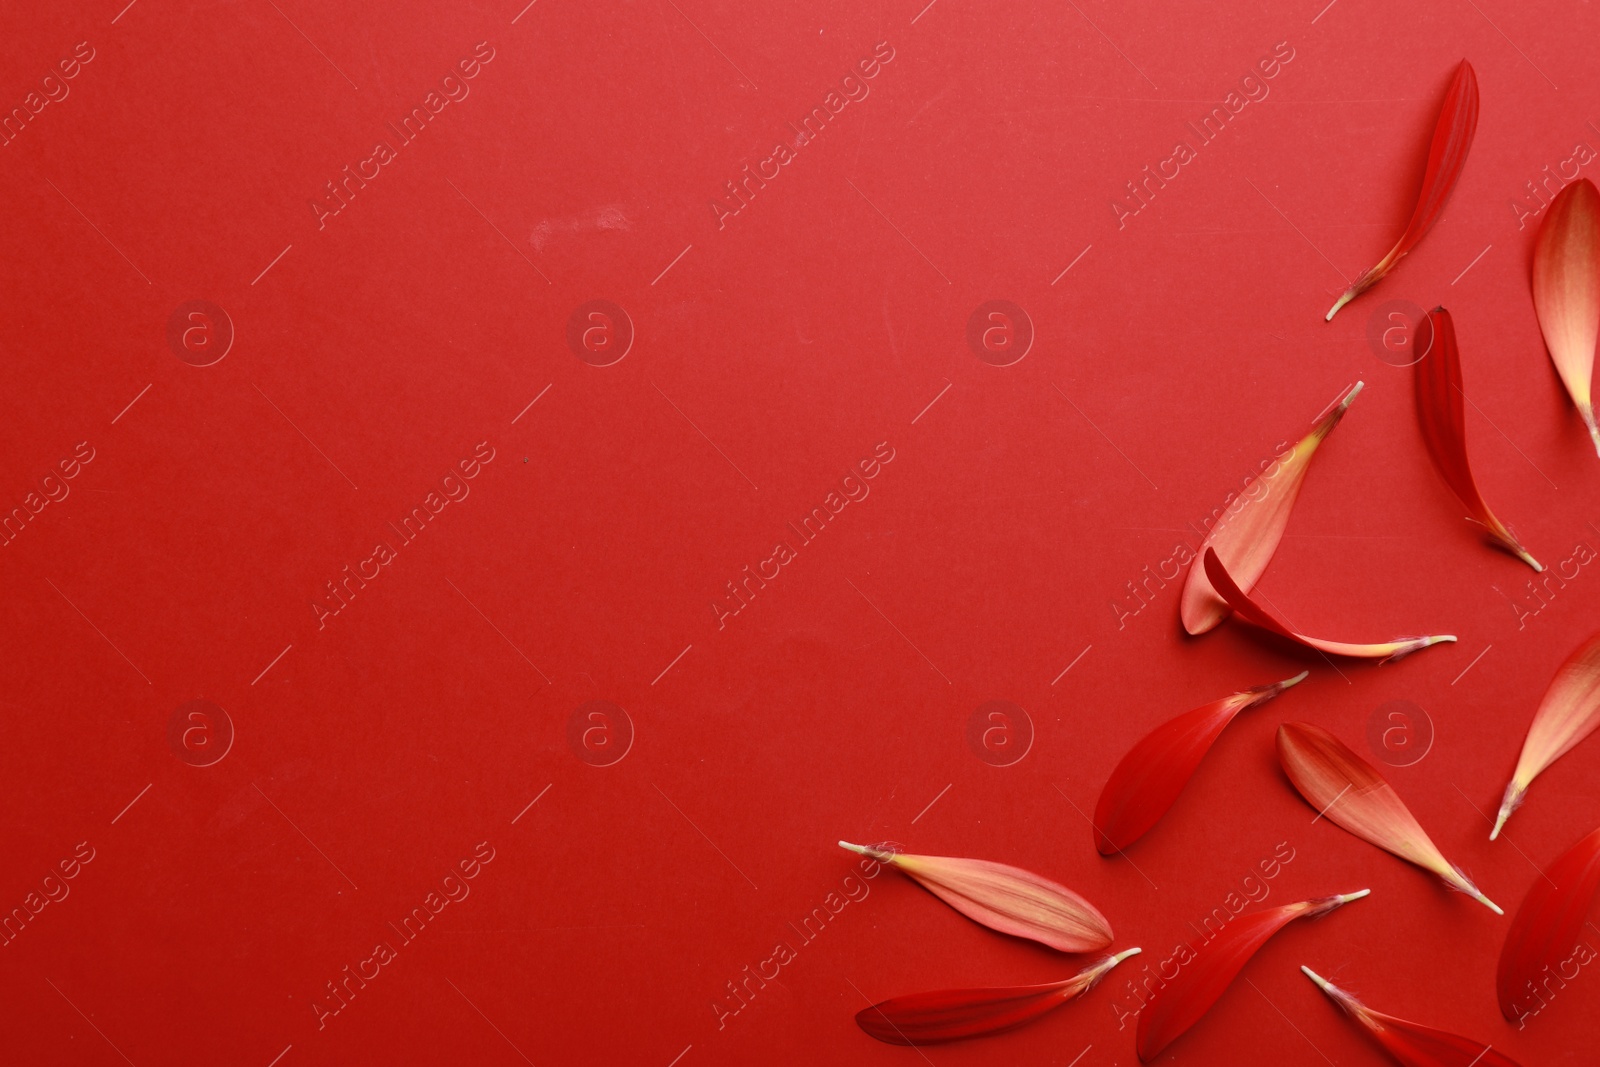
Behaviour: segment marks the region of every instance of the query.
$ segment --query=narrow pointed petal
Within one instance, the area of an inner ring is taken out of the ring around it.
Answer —
[[[1313,455],[1364,387],[1360,381],[1345,391],[1315,422],[1311,430],[1262,476],[1251,480],[1202,542],[1200,553],[1213,548],[1242,588],[1252,588],[1266,568],[1283,535]],[[1203,565],[1197,561],[1189,567],[1180,599],[1180,616],[1187,632],[1195,635],[1210,631],[1226,617],[1229,608],[1208,581]]]
[[[1240,589],[1213,550],[1207,549],[1203,558],[1205,571],[1212,585],[1240,619],[1295,643],[1333,655],[1357,658],[1373,658],[1386,661],[1397,660],[1411,653],[1438,643],[1456,641],[1454,634],[1394,639],[1388,642],[1369,644],[1356,644],[1309,637],[1291,629]]]
[[[1191,710],[1162,724],[1134,745],[1114,769],[1098,801],[1094,821],[1096,846],[1102,855],[1112,855],[1126,849],[1147,832],[1169,810],[1217,738],[1238,713],[1264,704],[1308,676],[1304,671],[1292,678],[1244,691]]]
[[[1112,931],[1105,917],[1081,896],[1058,883],[1019,868],[983,860],[905,854],[885,848],[854,845],[840,841],[840,846],[902,871],[960,913],[981,924],[1004,933],[1034,940],[1064,952],[1089,952],[1104,949],[1112,942]]]
[[[1583,178],[1564,187],[1548,208],[1539,233],[1534,257],[1532,283],[1535,308],[1547,348],[1566,389],[1600,452],[1600,434],[1592,406],[1591,385],[1597,335],[1600,331],[1600,193],[1589,179]]]
[[[1484,529],[1490,541],[1527,563],[1537,572],[1544,570],[1494,514],[1482,497],[1471,470],[1466,447],[1462,379],[1459,353],[1452,318],[1447,310],[1439,306],[1426,315],[1431,331],[1424,355],[1416,364],[1416,407],[1421,430],[1436,468],[1471,516]]]
[[[1380,281],[1426,234],[1439,218],[1461,175],[1476,129],[1479,112],[1479,94],[1474,69],[1464,59],[1458,67],[1446,92],[1431,140],[1425,173],[1414,210],[1402,235],[1386,256],[1354,282],[1326,315],[1327,322],[1347,303]]]
[[[1498,963],[1496,983],[1499,1006],[1507,1021],[1518,1022],[1541,1009],[1544,999],[1541,993],[1549,976],[1557,974],[1571,961],[1582,935],[1582,929],[1600,883],[1600,828],[1579,840],[1535,879],[1512,921]]]
[[[1521,804],[1529,786],[1538,775],[1585,738],[1600,724],[1600,633],[1596,633],[1574,651],[1558,670],[1535,714],[1511,780],[1506,789],[1496,822],[1490,836],[1494,840],[1509,817]]]
[[[1351,994],[1330,983],[1303,965],[1301,970],[1398,1062],[1406,1067],[1520,1067],[1515,1061],[1493,1049],[1489,1044],[1419,1024],[1370,1009]]]
[[[1262,945],[1288,923],[1301,918],[1318,918],[1348,902],[1367,896],[1370,891],[1364,889],[1354,893],[1307,900],[1241,915],[1222,926],[1217,934],[1192,952],[1192,958],[1178,970],[1176,976],[1157,989],[1138,1015],[1137,1052],[1142,1062],[1149,1062],[1202,1018]]]
[[[1141,950],[1136,947],[1095,961],[1067,980],[1037,985],[942,990],[891,998],[859,1012],[855,1018],[862,1031],[883,1042],[901,1045],[924,1045],[1002,1032],[1028,1024],[1093,988],[1117,964]]]
[[[1503,911],[1479,891],[1475,885],[1443,856],[1398,795],[1379,772],[1331,733],[1308,722],[1281,724],[1276,737],[1280,764],[1291,782],[1318,814],[1370,843],[1437,875],[1449,886],[1466,894],[1501,915]]]

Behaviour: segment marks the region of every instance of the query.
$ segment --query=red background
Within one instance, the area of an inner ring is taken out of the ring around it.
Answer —
[[[1425,758],[1387,773],[1442,849],[1509,911],[1552,858],[1598,820],[1592,741],[1545,773],[1499,843],[1487,826],[1538,698],[1563,655],[1591,630],[1598,578],[1585,566],[1533,614],[1526,567],[1481,545],[1428,461],[1415,425],[1410,378],[1367,339],[1386,300],[1451,307],[1464,353],[1471,453],[1485,496],[1548,565],[1600,544],[1597,460],[1543,350],[1527,289],[1534,224],[1511,206],[1529,181],[1590,145],[1597,12],[1555,3],[1231,2],[1149,12],[1129,3],[833,3],[764,11],[719,0],[416,4],[109,2],[14,6],[2,17],[0,106],[16,107],[81,40],[95,57],[1,152],[0,504],[10,510],[84,440],[95,457],[1,552],[0,909],[18,907],[81,841],[95,856],[0,952],[0,1001],[9,1063],[170,1064],[923,1062],[862,1036],[851,1017],[868,1002],[920,989],[1058,978],[1078,962],[977,928],[894,874],[879,876],[736,1015],[712,1006],[854,868],[837,838],[1008,861],[1054,876],[1095,900],[1139,956],[1087,997],[1026,1031],[927,1051],[931,1063],[1132,1064],[1133,1039],[1112,1008],[1140,963],[1162,959],[1282,841],[1294,849],[1264,904],[1371,886],[1371,899],[1281,934],[1163,1063],[1382,1063],[1295,967],[1307,963],[1382,1009],[1478,1037],[1529,1064],[1579,1064],[1600,1035],[1600,979],[1585,972],[1521,1033],[1497,1014],[1492,969],[1508,922],[1314,816],[1280,775],[1270,740],[1284,718],[1321,722],[1365,754],[1368,720],[1394,699],[1424,708],[1435,735]],[[1368,388],[1320,453],[1262,591],[1306,632],[1356,640],[1449,631],[1462,639],[1395,665],[1325,664],[1231,626],[1188,640],[1176,624],[1177,582],[1127,597],[1255,467],[1357,378]],[[1186,708],[1305,668],[1309,682],[1231,727],[1169,817],[1123,861],[1098,857],[1086,818],[1113,763],[1143,731]],[[1408,215],[1440,94],[1463,55],[1480,76],[1483,118],[1461,183],[1439,226],[1381,287],[1322,323],[1343,284],[1382,255]],[[494,52],[469,89],[322,227],[308,203],[484,40]],[[894,50],[869,87],[721,228],[709,204],[883,40]],[[495,456],[419,537],[321,627],[311,603],[484,440]],[[1294,59],[1124,227],[1110,203],[1282,41]],[[720,629],[712,604],[882,441],[895,456],[821,535]],[[493,862],[321,1030],[313,1002],[485,840]],[[620,304],[637,334],[625,359],[597,368],[568,349],[567,319],[593,298]],[[997,368],[967,347],[967,318],[990,298],[1023,307],[1036,335],[1025,359]],[[193,367],[166,340],[173,309],[198,298],[221,306],[237,335],[221,362]],[[1035,737],[1020,763],[993,766],[966,739],[974,708],[997,699],[1025,708]],[[195,698],[223,708],[237,735],[219,763],[220,718],[174,745],[168,722]],[[625,709],[626,723],[571,718],[593,699]]]

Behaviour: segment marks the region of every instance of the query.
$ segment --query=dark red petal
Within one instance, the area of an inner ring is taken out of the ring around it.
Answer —
[[[1600,881],[1600,828],[1579,840],[1535,880],[1513,919],[1499,959],[1496,980],[1498,1001],[1505,1019],[1515,1022],[1539,1009],[1547,976],[1555,973],[1557,982],[1566,983],[1558,968],[1571,960],[1580,943],[1581,932]]]
[[[1444,98],[1431,141],[1426,169],[1416,205],[1401,237],[1387,255],[1352,284],[1325,317],[1329,322],[1342,306],[1377,283],[1415,246],[1437,221],[1460,176],[1475,133],[1479,111],[1479,95],[1474,69],[1464,59],[1458,67]]]
[[[1428,329],[1417,340],[1425,354],[1416,364],[1416,408],[1424,439],[1436,468],[1471,516],[1485,528],[1490,540],[1539,571],[1543,569],[1491,511],[1476,484],[1467,456],[1462,381],[1459,352],[1452,318],[1447,310],[1440,306],[1427,314]]]
[[[1482,1041],[1410,1022],[1376,1012],[1371,1012],[1382,1028],[1371,1031],[1375,1039],[1405,1067],[1521,1067],[1516,1062]]]
[[[1137,1050],[1140,1061],[1148,1062],[1201,1019],[1261,946],[1286,924],[1301,917],[1316,918],[1368,893],[1364,889],[1357,893],[1303,901],[1242,915],[1224,925],[1214,938],[1191,950],[1189,959],[1180,958],[1176,976],[1157,989],[1138,1015]]]
[[[1064,1003],[1060,982],[1042,985],[946,990],[907,995],[887,1000],[859,1012],[855,1018],[861,1029],[874,1038],[891,1044],[910,1045],[936,1043],[1000,1032],[1029,1023]]]
[[[1397,1061],[1406,1067],[1520,1067],[1517,1063],[1483,1042],[1419,1024],[1369,1008],[1350,993],[1333,985],[1309,968],[1302,966],[1301,970],[1341,1008],[1346,1016],[1358,1024]]]
[[[1097,850],[1110,856],[1127,848],[1152,828],[1174,803],[1217,738],[1238,713],[1266,702],[1306,677],[1306,671],[1296,677],[1229,696],[1184,713],[1158,726],[1133,746],[1115,768],[1102,791],[1096,809],[1094,823]]]
[[[1098,959],[1063,981],[1038,985],[959,989],[912,994],[887,1000],[857,1013],[857,1023],[868,1035],[890,1044],[921,1045],[1001,1032],[1026,1024],[1093,988],[1104,976],[1125,959],[1140,952],[1137,947]]]

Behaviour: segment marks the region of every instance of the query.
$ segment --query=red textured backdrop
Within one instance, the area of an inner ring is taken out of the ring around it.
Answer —
[[[1054,876],[1096,901],[1137,957],[1084,999],[1026,1031],[927,1052],[932,1063],[1133,1064],[1130,990],[1215,910],[1372,887],[1371,899],[1279,935],[1165,1064],[1383,1062],[1295,969],[1305,962],[1386,1010],[1479,1037],[1528,1064],[1584,1064],[1600,1033],[1600,978],[1585,970],[1520,1033],[1496,1012],[1492,968],[1508,922],[1323,821],[1285,783],[1271,749],[1277,721],[1317,721],[1381,765],[1446,853],[1510,910],[1553,856],[1597,823],[1596,747],[1580,747],[1544,776],[1499,843],[1487,826],[1539,695],[1562,656],[1595,625],[1599,466],[1542,348],[1526,280],[1541,198],[1596,161],[1594,10],[1496,0],[1230,2],[1151,11],[1123,1],[826,3],[767,10],[718,0],[420,4],[92,2],[14,7],[1,16],[0,504],[11,517],[0,548],[0,912],[0,995],[7,1062],[146,1065],[922,1063],[862,1035],[851,1019],[868,1002],[921,989],[1062,977],[1075,961],[977,928],[893,873],[861,881],[839,838],[1008,861]],[[1320,453],[1262,591],[1305,631],[1361,639],[1444,630],[1462,638],[1397,665],[1326,664],[1227,626],[1199,640],[1178,629],[1176,563],[1231,491],[1355,379],[1368,388]],[[1122,861],[1097,856],[1086,817],[1111,766],[1141,733],[1180,710],[1306,667],[1308,683],[1234,724],[1167,820]],[[1481,545],[1429,463],[1414,421],[1410,375],[1380,343],[1406,306],[1450,306],[1464,353],[1471,453],[1487,498],[1556,574],[1533,591],[1526,567]],[[1385,283],[1323,324],[1335,295],[1386,249],[1408,213],[1440,94],[1461,57],[1478,69],[1483,115],[1464,177],[1440,225]],[[1009,336],[968,329],[987,301],[1005,301]]]

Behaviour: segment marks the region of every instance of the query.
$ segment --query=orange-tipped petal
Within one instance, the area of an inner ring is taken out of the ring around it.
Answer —
[[[1489,1044],[1412,1022],[1368,1008],[1350,993],[1335,986],[1307,967],[1300,969],[1353,1020],[1396,1060],[1405,1067],[1520,1067],[1516,1062],[1496,1051]]]
[[[1547,210],[1538,237],[1533,263],[1532,286],[1535,307],[1547,349],[1566,389],[1600,452],[1600,436],[1592,406],[1591,383],[1597,336],[1600,331],[1600,193],[1589,179],[1583,178],[1564,187]]]
[[[855,845],[841,841],[839,846],[900,870],[959,912],[981,924],[1004,933],[1034,940],[1064,952],[1089,952],[1104,949],[1112,942],[1112,931],[1105,917],[1081,896],[1058,883],[1019,868],[984,860],[904,854],[887,848]]]
[[[1540,1010],[1545,1002],[1541,992],[1552,973],[1564,985],[1559,973],[1575,956],[1584,923],[1600,882],[1600,828],[1585,836],[1534,879],[1528,893],[1512,920],[1498,963],[1496,983],[1499,1006],[1506,1019],[1515,1023]]]
[[[1576,649],[1558,670],[1544,696],[1526,736],[1516,768],[1506,789],[1496,822],[1490,836],[1494,840],[1509,817],[1522,802],[1529,786],[1536,777],[1600,725],[1600,633],[1596,633]]]
[[[1141,1061],[1148,1062],[1201,1019],[1263,944],[1288,923],[1300,918],[1318,918],[1348,902],[1367,896],[1370,890],[1364,889],[1354,893],[1302,901],[1242,915],[1223,925],[1217,934],[1192,952],[1192,957],[1178,969],[1176,976],[1157,989],[1138,1015],[1137,1052]]]
[[[1356,644],[1309,637],[1293,630],[1243,592],[1234,581],[1213,550],[1207,549],[1203,558],[1205,571],[1212,585],[1240,619],[1295,643],[1333,655],[1357,658],[1374,658],[1386,661],[1397,660],[1414,652],[1438,643],[1456,641],[1455,635],[1439,635],[1410,638],[1398,638],[1384,643]]]
[[[1464,59],[1459,65],[1446,92],[1433,134],[1422,184],[1413,213],[1397,243],[1382,260],[1355,281],[1324,317],[1329,322],[1344,305],[1380,281],[1425,235],[1437,221],[1462,172],[1475,133],[1479,111],[1479,95],[1474,69]]]
[[[1467,457],[1462,382],[1459,353],[1452,318],[1447,310],[1438,306],[1426,316],[1431,331],[1424,355],[1416,364],[1416,409],[1425,441],[1436,468],[1469,513],[1484,529],[1490,541],[1524,561],[1537,572],[1543,569],[1488,507],[1477,486]]]
[[[1115,768],[1099,798],[1094,819],[1096,847],[1103,855],[1113,855],[1132,845],[1164,815],[1177,798],[1216,739],[1238,713],[1262,705],[1308,676],[1304,671],[1292,678],[1246,690],[1194,709],[1165,722],[1134,745]]]
[[[1134,948],[1095,961],[1073,976],[1062,981],[1037,985],[943,990],[891,998],[859,1012],[855,1018],[862,1031],[883,1042],[901,1045],[923,1045],[997,1033],[1028,1024],[1091,989],[1117,964],[1141,950]]]
[[[1252,588],[1266,568],[1281,539],[1313,455],[1361,391],[1364,384],[1359,381],[1343,393],[1315,422],[1311,430],[1283,457],[1259,478],[1251,479],[1201,544],[1200,553],[1213,548],[1243,589]],[[1211,630],[1225,618],[1229,609],[1211,585],[1200,562],[1196,561],[1189,569],[1180,598],[1180,617],[1188,633],[1197,635]]]
[[[1370,843],[1437,875],[1449,886],[1469,895],[1500,915],[1504,912],[1443,856],[1392,787],[1375,768],[1329,732],[1308,722],[1281,724],[1276,743],[1280,764],[1291,782],[1318,814]]]

